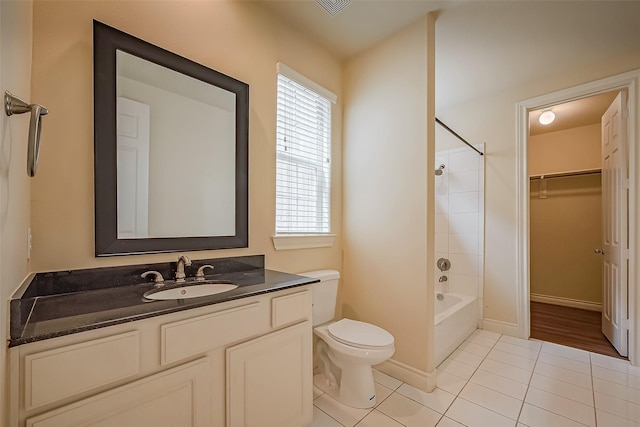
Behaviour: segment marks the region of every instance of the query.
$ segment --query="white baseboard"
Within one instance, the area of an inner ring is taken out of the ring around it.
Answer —
[[[390,359],[380,364],[373,367],[382,372],[406,383],[426,392],[431,392],[436,388],[437,380],[436,371],[430,372],[424,372],[412,367],[392,359]]]
[[[569,307],[601,312],[602,310],[602,305],[603,304],[589,301],[578,300],[554,296],[545,295],[530,293],[530,300],[534,302],[538,302]]]
[[[482,329],[498,333],[515,337],[519,337],[519,328],[518,324],[514,323],[500,321],[491,319],[483,318],[482,321]]]

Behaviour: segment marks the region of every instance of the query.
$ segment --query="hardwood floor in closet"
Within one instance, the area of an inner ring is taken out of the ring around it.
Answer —
[[[531,338],[552,342],[614,357],[622,358],[615,349],[601,332],[601,313],[593,311],[536,302],[530,302],[531,324]]]

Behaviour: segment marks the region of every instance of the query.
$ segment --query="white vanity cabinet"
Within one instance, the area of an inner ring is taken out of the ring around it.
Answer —
[[[309,374],[312,370],[312,342],[310,317],[304,311],[304,307],[310,306],[310,296],[308,292],[275,298],[272,302],[272,325],[289,324],[299,320],[310,319],[303,322],[235,346],[226,349],[227,381],[227,427],[233,427],[302,427],[312,420],[312,378]]]
[[[302,427],[312,421],[312,364],[311,295],[307,285],[226,302],[22,345],[10,349],[10,427],[112,426],[125,427],[221,427],[225,426]]]

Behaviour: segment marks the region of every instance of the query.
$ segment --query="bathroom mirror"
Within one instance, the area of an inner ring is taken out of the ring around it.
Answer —
[[[94,143],[95,185],[95,253],[99,256],[248,247],[248,85],[230,77],[94,20]]]

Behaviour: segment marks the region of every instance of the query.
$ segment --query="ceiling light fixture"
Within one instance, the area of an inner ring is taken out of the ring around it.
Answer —
[[[540,124],[544,125],[548,125],[552,123],[555,119],[556,115],[550,110],[545,110],[547,111],[543,111],[538,120]]]
[[[351,0],[316,0],[316,2],[322,6],[330,15],[335,15],[351,3]]]

